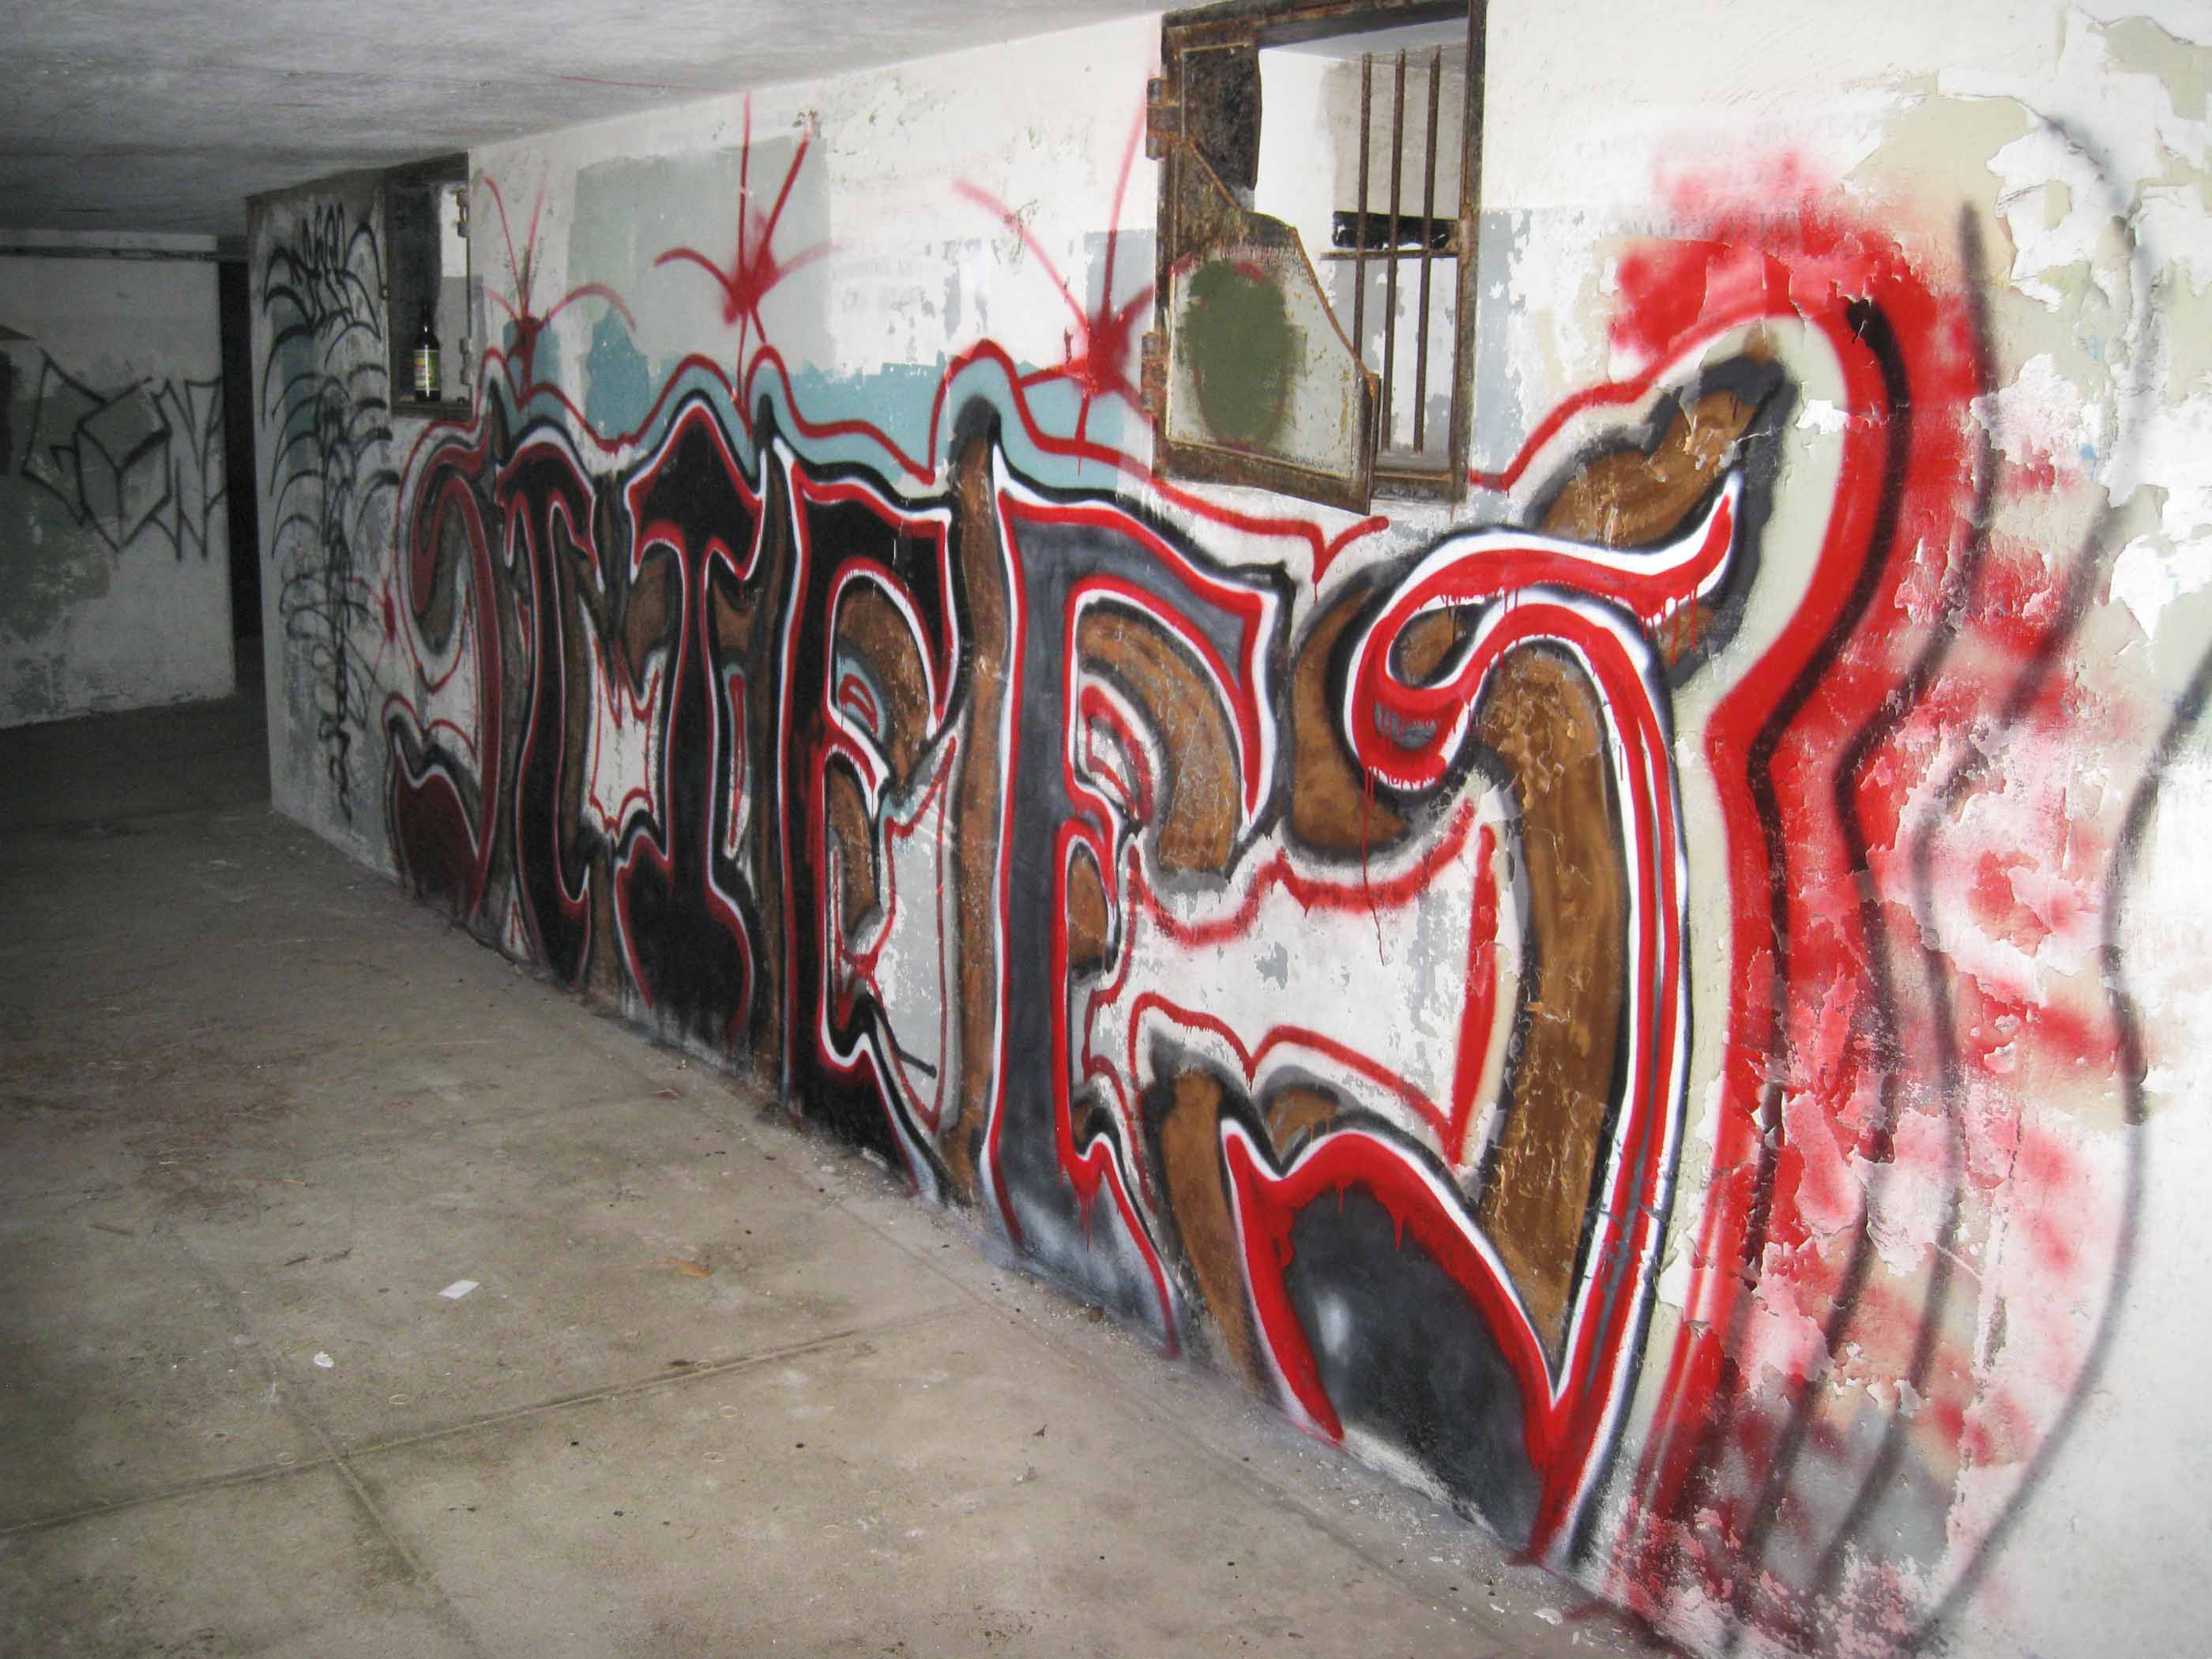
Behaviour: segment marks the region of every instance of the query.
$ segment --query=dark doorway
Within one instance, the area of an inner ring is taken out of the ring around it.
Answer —
[[[225,260],[218,265],[219,323],[222,357],[232,627],[236,675],[240,693],[258,701],[263,685],[262,607],[254,459],[256,398],[251,368],[249,269],[244,260]]]

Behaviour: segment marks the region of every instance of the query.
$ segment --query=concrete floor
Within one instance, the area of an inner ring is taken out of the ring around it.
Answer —
[[[496,957],[266,808],[253,700],[0,734],[0,1653],[10,1656],[472,1656],[1624,1654],[1652,1650],[1572,1586],[1503,1561],[1485,1534],[1299,1435],[1225,1380],[1176,1364],[988,1256],[966,1221],[916,1206],[882,1174]]]

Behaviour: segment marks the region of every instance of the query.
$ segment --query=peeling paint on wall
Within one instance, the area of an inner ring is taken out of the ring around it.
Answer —
[[[1979,70],[1905,61],[1911,37],[1825,47],[1756,111],[1605,104],[1606,168],[1504,139],[1486,228],[1476,469],[1461,514],[1406,506],[1377,520],[1154,475],[1117,344],[1146,314],[1129,247],[1154,205],[1128,137],[1156,35],[1130,26],[508,146],[475,157],[477,261],[502,325],[465,420],[430,425],[398,456],[392,535],[362,534],[347,738],[401,878],[477,934],[781,1095],[1152,1338],[1241,1376],[1314,1432],[1383,1462],[1705,1652],[2008,1652],[2083,1626],[2045,1590],[2078,1506],[2121,1540],[2128,1480],[2087,1449],[2158,1437],[2202,1467],[2202,1423],[2098,1403],[2168,1387],[2140,1287],[2203,1285],[2161,1193],[2192,1182],[2205,887],[2163,827],[2204,788],[2206,450],[2203,283],[2205,48],[2071,11],[2033,40],[1991,19]],[[1516,70],[1558,20],[1517,18],[1492,42],[1493,118],[1511,136]],[[2096,1556],[2102,1593],[2138,1597],[2146,1642],[2178,1631],[2130,1563],[2154,1538]],[[977,75],[999,88],[989,119],[951,118]]]

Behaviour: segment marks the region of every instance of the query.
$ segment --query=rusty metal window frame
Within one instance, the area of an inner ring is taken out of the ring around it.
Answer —
[[[1376,496],[1456,503],[1464,497],[1472,432],[1486,0],[1229,0],[1224,3],[1169,13],[1162,21],[1162,75],[1150,88],[1147,155],[1164,162],[1159,202],[1156,290],[1165,319],[1176,275],[1187,265],[1190,200],[1205,191],[1228,194],[1196,142],[1210,110],[1194,106],[1205,95],[1205,76],[1192,70],[1202,53],[1256,53],[1262,48],[1465,17],[1468,37],[1459,198],[1444,247],[1433,242],[1441,52],[1429,58],[1422,213],[1416,221],[1401,201],[1408,67],[1420,62],[1402,51],[1380,64],[1391,73],[1394,125],[1389,214],[1370,215],[1371,103],[1377,60],[1369,53],[1363,71],[1358,194],[1352,248],[1303,249],[1310,273],[1315,259],[1350,258],[1355,265],[1351,332],[1345,339],[1370,384],[1363,476],[1351,481],[1310,472],[1285,460],[1171,441],[1161,421],[1155,443],[1156,465],[1164,476],[1256,485],[1364,512]],[[1416,448],[1426,437],[1434,260],[1453,258],[1457,283],[1450,364],[1451,392],[1445,455],[1440,463],[1413,465],[1387,451],[1391,414],[1401,385],[1396,351],[1398,291],[1401,266],[1417,263],[1419,290],[1413,409]],[[1377,258],[1386,263],[1386,325],[1379,373],[1363,351],[1368,268]],[[1158,420],[1165,408],[1166,343],[1158,331],[1145,341],[1146,405]],[[1370,247],[1370,220],[1388,219],[1383,247]],[[1269,112],[1261,108],[1249,136],[1253,150]],[[1404,242],[1407,224],[1419,225],[1413,246]]]

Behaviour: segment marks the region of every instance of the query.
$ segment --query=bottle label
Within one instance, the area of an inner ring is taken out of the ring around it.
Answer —
[[[419,399],[435,400],[439,394],[439,351],[431,348],[417,348],[414,353],[413,392]]]

